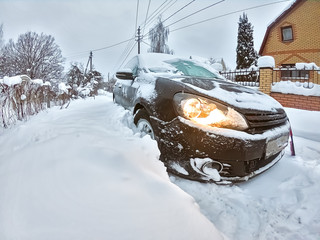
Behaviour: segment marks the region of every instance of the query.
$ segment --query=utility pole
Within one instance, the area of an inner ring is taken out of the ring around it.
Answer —
[[[90,71],[91,73],[93,69],[92,68],[92,60],[93,54],[91,50],[90,53],[90,57],[89,55],[90,65]]]
[[[90,66],[90,71],[88,72],[92,72],[93,68],[92,70],[92,62],[93,54],[91,50],[90,53],[88,61],[86,67],[84,75],[85,74],[86,76],[88,65]]]
[[[142,39],[141,34],[141,29],[139,25],[138,32],[137,40],[138,44],[138,54],[140,54],[140,44]]]

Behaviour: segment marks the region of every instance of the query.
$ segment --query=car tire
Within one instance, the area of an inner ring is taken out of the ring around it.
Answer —
[[[150,119],[150,117],[146,110],[142,108],[138,110],[134,117],[134,123],[137,127],[140,132],[142,138],[143,137],[146,135],[148,135],[153,139],[155,139],[155,135],[154,132]]]

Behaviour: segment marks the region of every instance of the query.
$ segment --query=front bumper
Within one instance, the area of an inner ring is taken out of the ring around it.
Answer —
[[[161,152],[161,159],[166,165],[168,171],[186,178],[203,181],[218,180],[211,177],[207,174],[203,174],[193,167],[192,161],[199,159],[210,159],[207,161],[213,161],[221,164],[221,168],[217,169],[222,180],[241,181],[245,180],[258,174],[272,166],[282,157],[282,151],[286,146],[288,141],[290,124],[287,121],[285,125],[268,130],[261,134],[250,134],[245,132],[233,130],[199,125],[182,117],[178,117],[170,122],[166,123],[154,118],[151,120],[156,128],[158,145]]]

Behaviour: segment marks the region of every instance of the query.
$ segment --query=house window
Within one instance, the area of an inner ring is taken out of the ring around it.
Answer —
[[[286,26],[288,27],[283,27],[281,28],[282,36],[282,41],[292,41],[293,39],[293,33],[292,26]]]
[[[307,80],[309,77],[309,71],[305,70],[299,70],[295,68],[295,64],[283,64],[281,70],[281,79],[286,80]]]

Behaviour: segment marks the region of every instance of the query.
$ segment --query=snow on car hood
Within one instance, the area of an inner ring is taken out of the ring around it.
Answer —
[[[257,110],[271,112],[278,112],[277,109],[282,108],[281,104],[279,103],[271,97],[256,90],[233,83],[226,80],[215,70],[211,66],[192,59],[189,59],[172,55],[164,54],[149,53],[138,55],[141,69],[144,69],[146,75],[151,75],[155,77],[162,77],[176,81],[178,81],[186,85],[203,94],[223,102],[236,108],[252,110]],[[197,76],[204,76],[202,77],[195,77]]]
[[[222,80],[203,79],[197,78],[179,78],[175,77],[170,79],[181,82],[201,93],[224,102],[237,108],[253,110],[261,110],[266,111],[277,112],[277,109],[282,108],[281,104],[275,100],[271,97],[256,90],[226,81]]]

